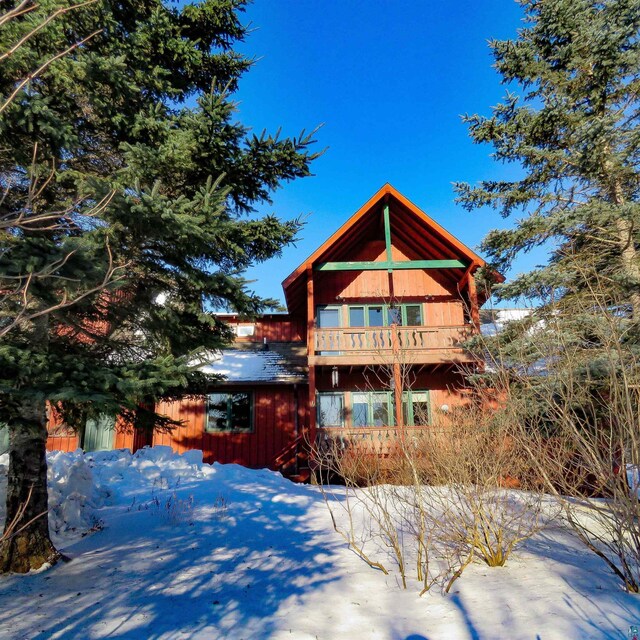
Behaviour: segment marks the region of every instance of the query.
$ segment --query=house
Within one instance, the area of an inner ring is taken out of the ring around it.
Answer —
[[[250,467],[271,467],[304,479],[304,439],[345,436],[372,443],[379,452],[402,431],[427,427],[434,413],[466,401],[465,370],[479,365],[461,344],[480,327],[479,310],[486,297],[477,291],[473,274],[486,262],[387,183],[283,281],[288,314],[267,314],[251,321],[232,314],[224,317],[236,334],[235,344],[205,364],[203,370],[224,375],[226,381],[208,390],[206,395],[158,405],[157,410],[185,424],[170,433],[154,433],[151,439],[107,429],[109,425],[90,425],[91,444],[103,449],[115,446],[169,445],[176,450],[202,449],[205,461],[236,462]],[[49,447],[73,448],[72,435],[51,435]]]

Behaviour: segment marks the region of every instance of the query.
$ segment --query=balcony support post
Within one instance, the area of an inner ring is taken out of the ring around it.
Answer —
[[[395,423],[400,435],[401,443],[404,439],[404,430],[402,405],[403,393],[401,362],[401,354],[398,336],[398,325],[394,323],[390,327],[391,333],[393,360],[393,383],[394,393],[395,415]]]
[[[480,319],[477,289],[474,277],[472,273],[470,273],[468,279],[470,306],[471,318],[475,333],[480,334]]]
[[[315,315],[314,292],[313,270],[311,265],[307,265],[307,344],[308,353],[309,413],[309,433],[308,435],[311,446],[315,445],[316,431],[316,398],[315,353]]]

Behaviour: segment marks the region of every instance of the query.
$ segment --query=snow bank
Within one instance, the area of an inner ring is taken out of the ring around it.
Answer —
[[[81,534],[91,529],[98,527],[100,523],[95,511],[104,505],[109,496],[109,490],[96,482],[94,475],[81,449],[71,453],[55,452],[48,454],[49,520],[49,524],[52,531],[60,535],[71,534]]]
[[[146,487],[152,492],[174,489],[188,481],[205,478],[215,473],[214,467],[203,463],[203,451],[191,450],[181,455],[174,453],[170,447],[157,446],[152,448],[146,447],[133,454],[127,449],[85,453],[79,449],[73,452],[51,452],[47,453],[49,501],[49,522],[51,531],[59,537],[75,538],[101,526],[98,510],[105,506],[126,502]],[[0,522],[4,522],[5,512],[5,501],[9,460],[8,453],[0,456]]]

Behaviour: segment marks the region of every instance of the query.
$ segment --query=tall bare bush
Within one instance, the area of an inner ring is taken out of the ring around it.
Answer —
[[[504,565],[517,547],[544,527],[556,512],[540,489],[540,480],[527,455],[542,444],[537,438],[522,443],[523,431],[513,429],[510,414],[489,409],[487,398],[483,394],[465,406],[432,415],[430,426],[407,433],[398,428],[392,445],[383,456],[375,450],[365,448],[356,428],[324,439],[315,451],[325,482],[340,480],[344,486],[339,490],[330,486],[323,487],[335,526],[356,553],[373,566],[387,573],[389,561],[395,566],[403,587],[407,588],[407,578],[414,577],[422,586],[422,594],[437,584],[447,592],[473,561],[480,560],[492,567]]]

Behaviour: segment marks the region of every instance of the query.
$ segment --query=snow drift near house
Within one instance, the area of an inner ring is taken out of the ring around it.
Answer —
[[[373,571],[348,550],[333,529],[321,496],[316,487],[295,485],[273,472],[249,470],[235,465],[203,465],[200,451],[178,456],[165,446],[131,453],[127,451],[57,453],[49,454],[52,528],[56,542],[72,560],[42,573],[0,578],[0,638],[15,640],[40,638],[79,639],[107,638],[150,639],[198,638],[328,640],[340,638],[411,640],[464,639],[548,639],[625,638],[630,625],[640,622],[640,597],[624,593],[599,561],[563,530],[549,530],[531,539],[506,567],[497,570],[474,564],[457,583],[449,597],[434,591],[419,599],[417,584],[404,591],[398,587],[397,576]],[[6,487],[6,457],[0,457],[0,483]]]

